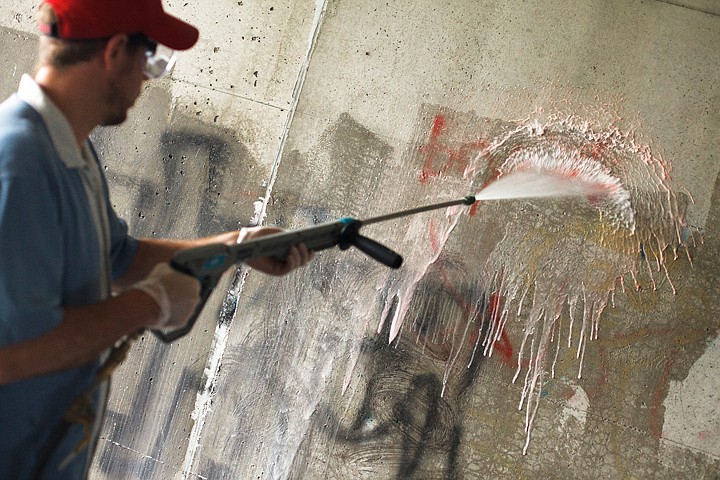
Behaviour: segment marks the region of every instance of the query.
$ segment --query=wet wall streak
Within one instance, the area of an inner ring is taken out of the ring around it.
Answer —
[[[715,414],[718,406],[716,393],[718,382],[715,374],[716,364],[708,367],[708,360],[697,362],[707,355],[717,359],[717,340],[720,329],[720,316],[717,296],[720,274],[717,267],[720,256],[720,174],[715,181],[711,198],[711,204],[704,232],[704,241],[694,257],[694,268],[685,280],[674,312],[682,327],[674,332],[674,342],[668,342],[669,353],[662,363],[662,373],[656,382],[650,411],[646,418],[649,427],[656,437],[669,440],[668,445],[677,442],[714,456],[720,469],[720,425]],[[681,449],[668,447],[668,450],[677,455]]]

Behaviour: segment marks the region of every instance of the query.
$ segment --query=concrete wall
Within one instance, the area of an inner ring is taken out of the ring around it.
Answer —
[[[149,83],[126,125],[93,134],[105,162],[115,205],[138,236],[199,236],[255,221],[292,228],[348,215],[361,219],[399,209],[473,194],[517,150],[552,138],[591,151],[590,157],[610,167],[631,191],[642,238],[606,232],[595,209],[566,201],[499,201],[460,213],[449,225],[442,211],[367,227],[362,232],[402,252],[404,268],[394,273],[354,251],[326,251],[305,271],[277,280],[243,269],[229,273],[191,334],[170,346],[144,335],[115,376],[110,406],[92,478],[423,478],[717,478],[720,473],[718,257],[720,212],[720,113],[720,7],[716,1],[451,1],[447,2],[257,1],[173,2],[166,8],[201,27],[200,43],[181,57],[170,79]],[[21,73],[32,71],[36,21],[34,1],[12,0],[0,6],[0,89],[4,96],[15,90]],[[500,310],[508,313],[507,324],[491,341],[493,356],[483,356],[476,347]],[[581,325],[583,307],[598,331],[585,345],[581,379],[575,351],[591,325]],[[683,216],[690,237],[685,246],[664,232]],[[541,383],[520,409],[525,376],[545,372]],[[550,340],[550,358],[533,368],[532,357],[545,343]],[[576,322],[571,324],[572,300],[583,293]],[[394,314],[405,323],[389,345]],[[526,455],[526,415],[535,413]],[[517,280],[515,291],[492,272]]]

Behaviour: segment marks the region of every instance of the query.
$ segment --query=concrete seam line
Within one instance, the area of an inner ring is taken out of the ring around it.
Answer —
[[[180,475],[181,479],[186,480],[199,474],[191,472],[200,447],[203,430],[216,390],[217,381],[232,322],[227,322],[216,326],[215,334],[206,369],[206,380],[203,390],[197,394],[197,399],[192,415],[194,421]],[[316,0],[316,8],[305,57],[293,91],[292,105],[287,117],[278,151],[271,172],[271,178],[260,208],[256,210],[255,218],[251,221],[255,225],[263,225],[267,214],[267,207],[277,175],[286,142],[306,76],[327,5],[327,0]],[[231,291],[226,295],[238,295],[242,292],[247,273],[239,270],[234,274],[233,284],[237,283],[239,274],[241,278],[236,292]]]
[[[720,16],[720,14],[709,10],[691,6],[685,3],[674,0],[654,0],[660,3],[662,3],[670,5],[675,6],[689,10],[714,16]]]
[[[268,185],[262,207],[256,216],[253,223],[257,225],[263,224],[267,215],[267,205],[271,196],[289,134],[289,131],[295,115],[310,63],[315,47],[327,6],[327,0],[315,0],[316,5],[313,23],[308,41],[308,46],[303,63],[300,70],[293,90],[292,103],[284,126],[281,140],[276,158],[272,168],[270,181]]]

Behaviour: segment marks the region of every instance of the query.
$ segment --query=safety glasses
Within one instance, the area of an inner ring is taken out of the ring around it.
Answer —
[[[176,51],[157,42],[143,34],[137,33],[128,36],[130,44],[138,45],[145,50],[144,62],[142,67],[145,77],[149,79],[156,79],[160,78],[171,71],[175,64],[176,60]]]
[[[171,71],[175,64],[176,60],[176,51],[156,42],[151,39],[146,37],[145,48],[145,60],[143,70],[144,75],[149,79],[156,79],[160,78]]]

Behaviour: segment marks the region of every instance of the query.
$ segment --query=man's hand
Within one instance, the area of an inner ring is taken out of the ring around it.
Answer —
[[[144,280],[134,284],[131,288],[139,289],[153,298],[160,308],[160,313],[155,323],[146,326],[152,329],[180,328],[186,324],[200,299],[200,283],[195,277],[176,271],[166,263],[158,263]]]
[[[279,276],[284,275],[300,267],[307,265],[314,257],[314,252],[308,250],[304,244],[300,244],[289,249],[288,254],[285,260],[279,260],[273,257],[265,257],[247,260],[244,263],[253,268],[267,274]],[[241,229],[237,238],[237,243],[271,234],[282,232],[282,229],[271,227],[247,227]]]

